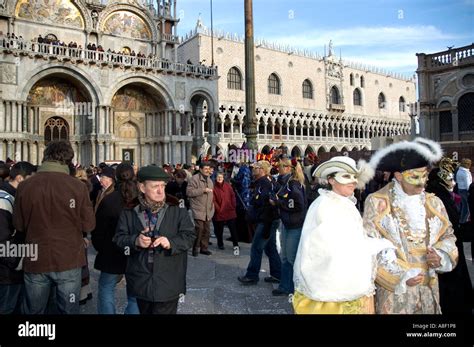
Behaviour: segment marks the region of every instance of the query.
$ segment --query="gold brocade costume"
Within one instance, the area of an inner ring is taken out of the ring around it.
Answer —
[[[293,297],[293,307],[296,314],[375,314],[374,305],[374,296],[365,296],[352,301],[338,302],[326,302],[316,301],[311,299],[296,291]]]
[[[455,242],[455,237],[444,206],[440,199],[429,193],[425,193],[424,206],[426,213],[425,223],[426,227],[425,233],[411,232],[399,208],[394,205],[394,183],[392,182],[366,199],[364,214],[364,227],[369,236],[389,239],[396,247],[396,261],[386,261],[379,254],[376,281],[377,288],[375,302],[376,313],[415,314],[440,314],[438,279],[437,271],[442,269],[428,269],[426,258],[427,248],[431,247],[441,254],[447,255],[448,268],[454,268],[457,262],[458,252]],[[407,286],[396,294],[397,289],[409,278],[404,277],[409,269],[420,269],[425,276],[424,282],[416,286]]]

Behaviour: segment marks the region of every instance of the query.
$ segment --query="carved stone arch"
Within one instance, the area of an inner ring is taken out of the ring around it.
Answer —
[[[116,4],[105,7],[105,10],[100,13],[97,26],[99,31],[102,31],[102,28],[105,23],[106,19],[108,19],[109,15],[117,11],[128,11],[133,13],[143,19],[149,28],[152,34],[152,41],[158,41],[159,35],[157,28],[154,23],[153,19],[148,12],[134,5],[128,4]]]
[[[105,98],[110,105],[113,98],[117,92],[119,90],[126,85],[132,84],[133,83],[145,85],[153,89],[157,90],[162,98],[163,98],[167,108],[174,109],[175,107],[173,99],[171,96],[172,95],[165,85],[161,84],[159,80],[153,79],[146,75],[142,74],[131,73],[124,76],[117,81],[113,87],[109,89],[109,92]],[[195,92],[191,94],[190,101],[194,95],[199,92]]]
[[[68,77],[77,81],[84,87],[92,101],[98,104],[102,104],[104,101],[100,86],[95,83],[93,78],[85,71],[75,66],[71,65],[65,66],[48,63],[41,66],[27,74],[22,80],[17,89],[21,92],[19,99],[23,101],[27,100],[31,88],[40,80],[49,76],[60,75]]]

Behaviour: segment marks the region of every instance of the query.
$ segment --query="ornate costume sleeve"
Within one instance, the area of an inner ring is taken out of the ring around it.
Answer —
[[[378,238],[384,238],[390,240],[398,249],[400,244],[396,236],[398,233],[396,225],[393,219],[389,213],[389,208],[387,200],[370,195],[366,200],[364,209],[363,222],[365,231],[369,237]],[[399,250],[387,249],[377,255],[377,266],[376,283],[380,286],[390,291],[394,292],[405,274],[405,270],[398,264],[397,259],[399,255]]]

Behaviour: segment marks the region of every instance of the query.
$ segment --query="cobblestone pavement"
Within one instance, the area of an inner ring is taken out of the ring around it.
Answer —
[[[293,311],[288,297],[273,297],[271,291],[278,285],[263,282],[263,277],[268,276],[269,268],[268,259],[264,254],[260,279],[258,285],[244,286],[237,281],[237,276],[244,274],[249,260],[250,244],[240,243],[241,249],[240,256],[234,256],[231,242],[225,241],[226,250],[217,250],[217,243],[215,238],[211,238],[213,245],[208,248],[214,253],[210,256],[200,255],[196,257],[188,256],[187,285],[187,293],[180,301],[178,313],[183,314],[291,314]],[[91,286],[94,297],[81,307],[81,314],[97,314],[97,287],[99,272],[93,268],[95,252],[92,246],[89,250],[89,264],[91,275]],[[125,283],[123,279],[119,284],[117,290],[117,303],[118,313],[123,313],[127,302],[126,297]],[[471,278],[474,283],[474,268],[469,243],[465,243],[464,248]],[[227,229],[224,238],[229,236]]]

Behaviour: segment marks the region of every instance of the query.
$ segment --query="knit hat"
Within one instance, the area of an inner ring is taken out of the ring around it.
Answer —
[[[142,167],[138,172],[137,177],[139,182],[144,182],[148,180],[151,181],[163,181],[168,182],[170,178],[170,176],[161,168],[157,166],[153,166],[149,165],[149,166]]]

